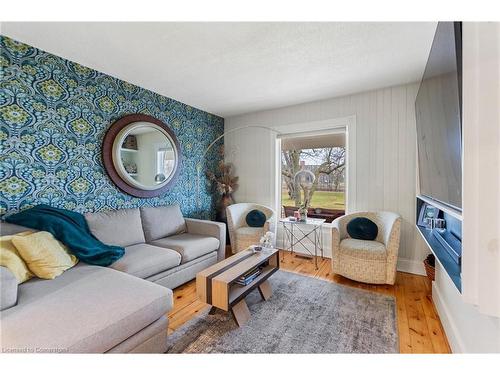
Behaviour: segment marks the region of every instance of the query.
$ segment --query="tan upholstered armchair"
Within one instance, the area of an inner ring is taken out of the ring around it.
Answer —
[[[357,281],[376,284],[394,284],[396,275],[396,269],[400,237],[401,218],[398,214],[390,212],[358,212],[337,218],[332,223],[332,268],[333,272]],[[378,227],[378,235],[374,241],[359,240],[350,238],[346,228],[349,221],[356,217],[365,217],[376,223]]]
[[[261,237],[268,231],[275,233],[275,216],[274,211],[270,208],[262,205],[251,203],[240,203],[231,205],[226,208],[228,230],[233,254],[234,254],[247,248],[252,245],[259,243]],[[246,216],[250,211],[256,209],[262,211],[266,216],[266,224],[261,228],[249,227],[246,222]]]

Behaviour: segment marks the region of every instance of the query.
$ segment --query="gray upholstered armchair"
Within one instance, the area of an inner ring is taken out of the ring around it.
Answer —
[[[333,272],[357,281],[376,284],[394,284],[396,275],[396,269],[400,238],[401,217],[397,213],[387,212],[358,212],[340,217],[332,222],[332,268]],[[378,227],[378,235],[374,241],[367,241],[350,238],[346,228],[349,221],[356,217],[365,217],[376,223]]]
[[[240,203],[231,205],[226,208],[228,230],[233,254],[243,250],[254,244],[258,244],[261,237],[268,231],[275,233],[275,215],[273,210],[266,206],[253,203]],[[249,227],[246,222],[246,216],[250,211],[256,209],[262,211],[266,216],[266,222],[264,227]]]

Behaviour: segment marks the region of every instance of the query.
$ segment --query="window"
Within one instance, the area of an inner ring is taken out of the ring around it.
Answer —
[[[173,151],[165,149],[158,149],[156,156],[156,172],[155,181],[159,183],[166,179],[171,173],[174,167],[175,162],[173,158]]]
[[[346,184],[345,180],[346,170],[346,157],[345,134],[335,134],[318,136],[286,138],[282,140],[281,156],[282,160],[281,173],[282,188],[281,203],[283,208],[282,215],[287,216],[293,216],[293,212],[303,205],[308,209],[308,216],[323,218],[330,222],[337,217],[343,215],[345,211],[345,198]],[[309,182],[315,181],[311,183],[304,183],[304,176],[308,176]],[[309,173],[298,173],[302,171],[309,171]]]

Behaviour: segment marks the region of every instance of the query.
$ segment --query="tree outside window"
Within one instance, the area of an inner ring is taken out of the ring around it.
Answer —
[[[311,207],[317,209],[338,209],[343,210],[345,206],[344,192],[345,188],[345,163],[346,151],[345,147],[331,147],[327,148],[288,150],[282,150],[282,204],[285,206],[291,206],[300,207],[305,201],[307,208]],[[297,172],[304,169],[312,172],[316,177],[311,189],[305,190],[295,181],[294,177]]]

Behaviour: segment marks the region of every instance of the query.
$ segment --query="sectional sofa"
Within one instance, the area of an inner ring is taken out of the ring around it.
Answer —
[[[194,278],[196,273],[224,258],[226,231],[225,224],[202,220],[184,218],[177,204],[172,206],[135,208],[86,214],[86,220],[93,235],[104,243],[125,247],[125,255],[109,267],[92,266],[81,262],[54,280],[45,280],[34,278],[20,285],[7,268],[0,267],[2,303],[0,326],[0,341],[3,352],[69,352],[74,353],[135,352],[160,353],[166,350],[168,321],[167,314],[173,306],[172,289]],[[6,236],[28,229],[2,222],[1,233]]]

